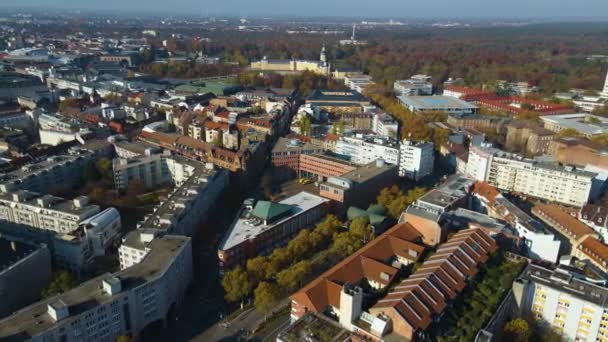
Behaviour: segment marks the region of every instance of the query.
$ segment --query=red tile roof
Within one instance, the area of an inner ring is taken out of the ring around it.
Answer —
[[[594,236],[589,236],[583,240],[582,243],[577,246],[577,250],[599,265],[605,272],[608,267],[608,246]]]
[[[399,270],[388,263],[393,256],[399,256],[409,259],[413,262],[419,259],[425,248],[417,243],[420,239],[420,234],[409,224],[398,224],[360,249],[355,253],[336,265],[291,296],[291,300],[306,308],[310,311],[319,312],[324,310],[328,304],[338,308],[341,288],[346,283],[354,284],[366,279],[379,283],[385,286],[391,282]]]
[[[449,300],[454,298],[465,288],[467,279],[477,274],[479,265],[487,261],[490,253],[494,252],[497,248],[495,241],[481,229],[467,229],[457,233],[447,242],[440,246],[436,253],[431,256],[413,275],[394,288],[391,292],[369,310],[374,313],[384,312],[388,314],[395,313],[391,319],[401,319],[415,330],[427,328],[435,314],[439,314],[444,310]]]

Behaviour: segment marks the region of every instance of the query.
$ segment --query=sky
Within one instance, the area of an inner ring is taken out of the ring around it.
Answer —
[[[127,11],[131,12],[141,10],[169,13],[180,13],[216,15],[255,16],[309,16],[415,18],[552,18],[561,19],[574,18],[597,19],[608,20],[608,0],[431,0],[105,0],[101,1],[85,0],[0,0],[0,8],[9,6],[45,8],[107,10]]]

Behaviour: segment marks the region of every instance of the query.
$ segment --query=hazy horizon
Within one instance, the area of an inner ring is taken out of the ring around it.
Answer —
[[[254,3],[243,0],[226,0],[219,2],[188,0],[174,0],[170,2],[158,0],[135,1],[111,0],[84,3],[80,0],[55,0],[51,3],[46,0],[3,0],[0,8],[66,9],[81,10],[117,11],[150,13],[154,12],[163,13],[201,15],[268,16],[304,16],[410,18],[449,18],[528,19],[537,18],[603,20],[608,19],[608,0],[580,0],[576,2],[571,1],[557,5],[554,0],[437,0],[424,3],[412,3],[406,0],[378,0],[373,2],[356,0],[336,0],[332,1],[314,0],[289,3],[277,0],[259,0]]]

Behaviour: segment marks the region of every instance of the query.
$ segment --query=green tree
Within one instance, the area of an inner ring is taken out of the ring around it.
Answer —
[[[67,291],[78,285],[72,274],[66,271],[59,271],[52,274],[50,282],[47,287],[42,291],[41,295],[44,299]]]
[[[247,273],[239,265],[236,268],[228,272],[224,277],[222,281],[222,285],[224,289],[225,293],[225,299],[230,302],[234,302],[241,301],[250,294],[251,288],[250,281]]]
[[[558,136],[561,137],[578,137],[581,135],[579,131],[575,129],[571,128],[566,128],[558,133]]]
[[[312,134],[312,123],[311,119],[308,115],[304,115],[300,120],[298,124],[299,126],[300,132],[303,136],[304,135],[308,136]]]
[[[330,249],[333,254],[340,259],[342,259],[352,254],[356,251],[363,246],[363,241],[358,237],[353,234],[346,232],[338,233],[335,238],[331,248]]]
[[[265,319],[269,310],[277,303],[280,298],[280,292],[276,285],[272,283],[263,281],[257,287],[254,291],[254,295],[255,299],[254,302],[256,309],[265,313]]]
[[[269,279],[274,276],[271,265],[269,262],[267,257],[259,256],[248,260],[246,264],[246,269],[252,284],[256,284],[263,280]]]
[[[350,234],[366,243],[373,239],[373,231],[371,226],[369,222],[369,217],[361,217],[355,219],[351,221],[349,228]]]
[[[311,263],[307,260],[302,260],[289,268],[278,273],[276,279],[277,277],[277,283],[283,290],[287,292],[291,292],[297,289],[303,285],[305,281],[307,281],[311,274],[312,270]]]
[[[525,342],[529,341],[532,335],[531,329],[527,321],[523,319],[519,318],[508,322],[505,326],[504,330],[505,334],[509,337],[508,340],[518,342]]]

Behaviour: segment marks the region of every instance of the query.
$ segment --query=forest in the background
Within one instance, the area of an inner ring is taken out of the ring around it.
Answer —
[[[359,38],[369,42],[365,47],[339,46],[338,37],[330,36],[292,35],[277,33],[259,33],[219,32],[213,33],[211,42],[196,42],[197,46],[189,46],[188,42],[175,42],[173,47],[177,50],[202,50],[207,54],[245,65],[264,56],[271,58],[291,58],[318,59],[320,49],[325,43],[331,63],[343,67],[349,66],[370,74],[377,83],[390,87],[395,80],[406,78],[414,74],[425,73],[433,76],[433,82],[439,87],[448,77],[462,77],[470,86],[480,86],[496,80],[527,81],[540,88],[546,94],[573,88],[600,89],[603,83],[608,62],[600,60],[588,60],[589,55],[608,55],[608,27],[600,24],[555,23],[532,25],[520,27],[497,27],[446,29],[431,28],[391,29],[361,29]]]

